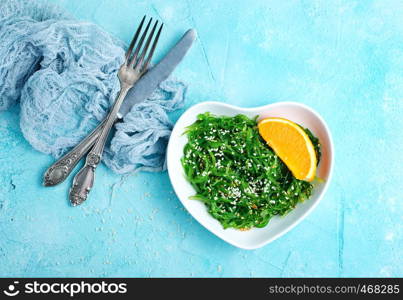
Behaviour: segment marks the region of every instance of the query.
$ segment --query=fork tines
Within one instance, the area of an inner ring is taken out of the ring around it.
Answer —
[[[148,32],[153,19],[151,17],[147,24],[133,53],[133,49],[137,42],[137,40],[140,35],[143,26],[147,16],[144,16],[141,21],[138,27],[126,53],[126,65],[135,69],[141,72],[146,70],[150,62],[155,50],[161,31],[163,27],[163,23],[160,25],[149,52],[147,56],[147,52],[150,45],[159,22],[156,20],[148,37],[143,48],[143,44]]]

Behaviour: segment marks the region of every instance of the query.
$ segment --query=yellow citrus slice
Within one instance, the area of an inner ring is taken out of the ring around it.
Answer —
[[[293,122],[283,118],[271,117],[260,120],[258,124],[259,133],[262,137],[286,165],[295,177],[298,179],[306,181],[311,181],[314,179],[316,172],[317,159],[314,147],[311,141],[306,133],[300,126]]]

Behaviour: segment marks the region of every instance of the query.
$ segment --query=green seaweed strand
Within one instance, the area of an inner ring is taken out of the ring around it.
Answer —
[[[222,116],[218,117],[207,112],[199,115],[197,121],[187,128],[186,133],[189,141],[184,148],[184,155],[181,160],[187,179],[194,188],[197,194],[190,198],[204,202],[210,214],[220,222],[224,228],[248,229],[254,227],[265,227],[274,215],[284,215],[291,211],[299,203],[310,197],[313,187],[311,183],[296,179],[291,173],[286,166],[260,136],[257,129],[256,118],[250,119],[244,115],[239,115],[232,117]],[[319,158],[320,154],[320,147],[318,139],[308,131],[307,132],[313,142]]]

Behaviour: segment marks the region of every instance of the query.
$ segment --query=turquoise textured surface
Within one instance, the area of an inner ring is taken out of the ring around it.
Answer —
[[[122,176],[114,174],[104,166],[99,168],[95,186],[88,202],[77,208],[69,207],[67,200],[68,182],[53,188],[41,187],[42,172],[54,161],[50,156],[37,152],[24,140],[19,127],[18,107],[0,114],[0,276],[183,276],[187,277],[274,276],[403,276],[402,203],[403,167],[403,37],[402,2],[397,0],[361,1],[340,0],[336,1],[130,1],[54,0],[77,18],[94,22],[115,36],[127,42],[141,17],[146,13],[162,19],[166,25],[159,49],[169,49],[188,27],[198,30],[198,40],[174,74],[189,84],[186,107],[205,100],[215,100],[248,107],[283,101],[297,101],[313,107],[328,121],[335,143],[335,172],[329,190],[315,211],[289,233],[263,248],[252,251],[240,250],[223,242],[198,224],[183,208],[173,192],[167,174],[140,173]],[[170,116],[178,119],[179,112]]]

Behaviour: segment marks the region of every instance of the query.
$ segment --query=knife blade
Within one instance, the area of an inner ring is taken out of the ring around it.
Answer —
[[[145,73],[135,85],[128,93],[118,113],[118,119],[122,119],[131,109],[134,105],[148,98],[161,82],[168,78],[177,65],[179,64],[192,45],[196,37],[196,31],[190,28],[182,37],[158,63]],[[64,181],[84,155],[89,151],[94,144],[103,128],[104,122],[101,122],[87,137],[71,150],[59,159],[46,170],[44,174],[44,186],[54,186]]]
[[[161,82],[168,78],[169,76],[175,68],[182,60],[191,46],[196,37],[196,33],[194,29],[189,29],[178,42],[166,55],[160,62],[149,70],[136,84],[129,92],[120,108],[118,115],[118,118],[123,118],[135,104],[141,102],[151,95]]]

